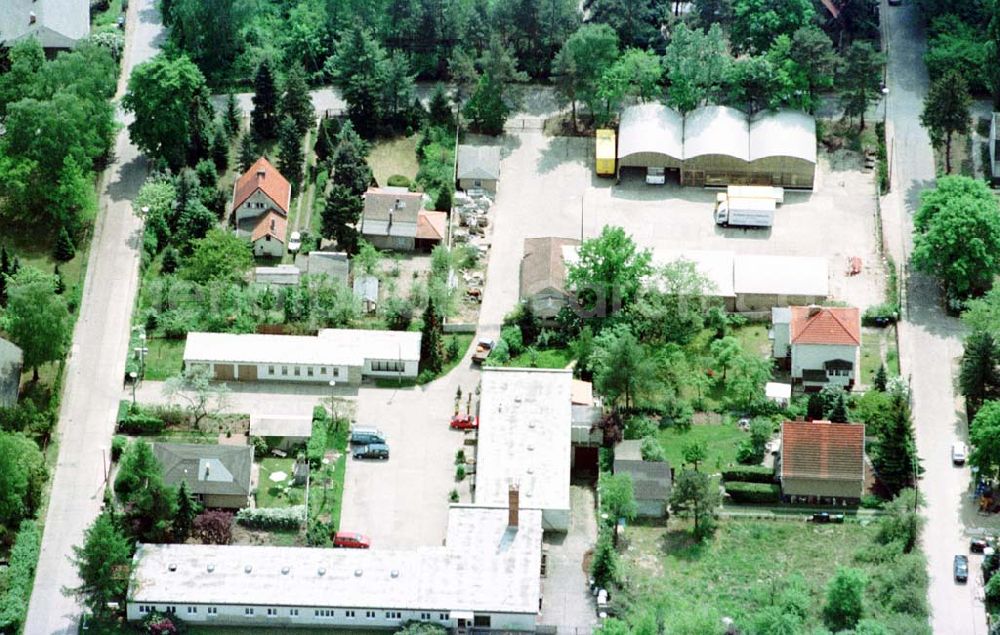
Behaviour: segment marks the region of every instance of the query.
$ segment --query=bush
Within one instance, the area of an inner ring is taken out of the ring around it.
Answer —
[[[512,357],[516,356],[522,353],[524,349],[524,341],[520,327],[513,325],[502,327],[501,332],[500,339],[507,344],[509,352]]]
[[[161,419],[155,416],[142,413],[134,413],[126,416],[119,424],[119,430],[124,433],[138,435],[154,435],[162,433],[165,427],[165,422]]]
[[[624,438],[627,440],[637,440],[649,437],[655,437],[658,429],[656,422],[644,415],[637,415],[628,419],[625,424],[624,431]]]
[[[236,515],[236,522],[250,529],[273,530],[297,530],[305,518],[305,505],[284,508],[245,508],[238,511]]]
[[[889,324],[894,324],[898,321],[899,306],[889,303],[883,303],[866,308],[862,316],[862,324],[865,326],[885,326]]]
[[[30,597],[41,544],[41,533],[33,520],[23,520],[9,555],[9,565],[3,576],[4,593],[0,597],[0,628],[5,632],[17,632],[24,619]]]
[[[459,501],[459,494],[457,490],[458,489],[453,489],[449,492],[448,501],[454,503]]]
[[[327,430],[328,426],[324,415],[323,419],[314,418],[312,426],[312,434],[306,445],[306,457],[313,468],[318,467],[323,459],[327,446]]]
[[[193,522],[193,534],[199,538],[203,544],[227,545],[231,542],[233,514],[228,512],[212,510],[196,516]]]
[[[115,435],[112,440],[111,447],[111,462],[117,462],[122,454],[128,442],[127,437],[120,435]]]
[[[466,457],[464,449],[460,449],[456,451],[455,460],[455,465],[463,465],[466,461]]]
[[[775,476],[773,468],[762,466],[732,466],[722,471],[722,479],[727,482],[732,481],[739,481],[751,483],[766,483],[770,484],[775,482]]]
[[[881,509],[885,503],[879,497],[869,494],[861,496],[860,503],[860,507],[867,509]]]
[[[780,486],[773,484],[739,481],[729,481],[724,484],[725,490],[730,496],[733,502],[740,503],[777,503],[780,499]]]
[[[666,462],[666,455],[662,445],[656,437],[649,436],[642,439],[640,450],[643,461],[660,462]]]
[[[410,179],[403,175],[395,174],[389,176],[386,182],[386,186],[397,187],[401,187],[410,188],[411,183]]]
[[[456,466],[455,479],[457,481],[461,481],[465,478],[466,474],[466,468],[464,464],[460,464]]]

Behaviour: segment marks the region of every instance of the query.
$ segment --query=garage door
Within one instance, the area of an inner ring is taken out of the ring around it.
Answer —
[[[230,381],[234,379],[234,367],[230,364],[215,364],[215,379],[221,381]]]
[[[257,381],[257,371],[258,369],[256,365],[239,365],[239,381]]]

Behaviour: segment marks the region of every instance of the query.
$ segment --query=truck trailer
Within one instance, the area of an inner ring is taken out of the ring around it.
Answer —
[[[769,198],[730,197],[728,193],[718,193],[715,209],[715,221],[717,225],[725,227],[736,227],[769,228],[773,225],[773,218],[776,205],[775,199]]]
[[[614,176],[616,172],[616,136],[614,131],[609,129],[599,129],[596,131],[595,164],[596,175],[605,177]]]
[[[749,186],[731,185],[727,187],[726,192],[730,198],[757,198],[772,199],[779,205],[783,204],[784,188],[779,186]]]

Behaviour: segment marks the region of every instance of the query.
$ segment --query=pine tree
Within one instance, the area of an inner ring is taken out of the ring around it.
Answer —
[[[192,532],[195,517],[200,513],[199,505],[188,491],[185,481],[181,481],[179,488],[177,490],[177,510],[174,516],[172,524],[173,537],[176,542],[181,543],[185,542]]]
[[[175,272],[179,265],[179,254],[176,248],[171,245],[164,250],[161,266],[161,272],[164,274],[170,274]]]
[[[325,117],[320,120],[314,145],[314,151],[316,156],[317,162],[321,164],[326,162],[332,155],[339,130],[339,123],[337,119]]]
[[[81,583],[76,592],[95,616],[107,616],[111,611],[108,603],[124,601],[129,579],[127,571],[131,561],[132,547],[111,514],[106,511],[98,516],[85,533],[83,546],[73,546],[73,558]]]
[[[324,236],[335,239],[340,249],[350,254],[356,253],[358,248],[358,233],[356,227],[363,210],[363,200],[342,185],[334,184],[331,188],[322,215],[322,232]]]
[[[806,416],[808,420],[819,420],[824,418],[824,402],[820,392],[814,392],[809,395],[807,406],[807,412]]]
[[[55,293],[59,295],[63,294],[66,288],[65,283],[57,263],[54,268],[55,284]]]
[[[837,423],[844,423],[848,422],[847,406],[845,397],[843,391],[840,391],[837,395],[828,415],[828,419],[832,422]]]
[[[243,114],[237,102],[235,95],[230,91],[227,96],[226,109],[224,115],[223,126],[230,141],[237,136],[240,130]]]
[[[434,91],[429,102],[428,111],[429,111],[428,118],[429,123],[434,126],[451,127],[454,125],[454,115],[449,97],[443,85],[439,83],[435,87]]]
[[[258,156],[256,145],[250,133],[247,133],[242,136],[239,147],[239,168],[241,173],[246,172],[250,167],[257,160]]]
[[[906,398],[900,394],[893,394],[890,404],[888,417],[873,452],[873,461],[876,472],[881,480],[894,496],[911,484],[915,473],[916,451],[910,411]]]
[[[355,196],[360,196],[366,191],[372,180],[372,172],[366,160],[368,150],[368,146],[355,131],[353,125],[346,121],[337,137],[337,143],[332,156],[333,169],[332,183],[348,188]]]
[[[355,128],[365,138],[373,137],[381,121],[380,102],[384,82],[385,52],[371,34],[358,24],[342,41],[337,56],[328,62],[328,68],[332,69],[333,83],[339,88],[348,106],[348,115]]]
[[[443,338],[443,325],[434,304],[433,298],[429,297],[423,317],[420,364],[422,372],[427,371],[435,375],[439,373],[443,366],[444,355]]]
[[[215,128],[212,139],[211,152],[212,160],[218,172],[223,173],[228,169],[230,156],[229,141],[224,125],[220,122]]]
[[[303,177],[303,155],[301,137],[294,121],[291,117],[286,116],[282,119],[279,129],[279,169],[282,174],[292,185],[293,195],[298,189]]]
[[[887,373],[884,365],[880,365],[874,377],[873,384],[875,389],[879,392],[885,392],[887,384]]]
[[[255,94],[252,99],[254,107],[251,113],[251,129],[255,138],[259,140],[274,139],[277,133],[278,123],[277,108],[278,102],[277,91],[273,75],[267,60],[263,60],[258,67],[254,81]]]
[[[947,174],[951,174],[951,155],[952,139],[955,134],[967,134],[970,127],[970,117],[971,97],[962,71],[954,68],[932,83],[925,99],[924,108],[920,117],[921,124],[927,129],[933,144],[938,147],[944,144]]]
[[[997,371],[997,365],[1000,360],[1000,352],[992,335],[982,331],[975,331],[966,339],[964,352],[961,362],[959,378],[959,387],[966,400],[968,409],[973,416],[984,401],[994,394],[1000,383],[1000,375]]]
[[[75,246],[65,226],[61,226],[54,249],[54,258],[59,262],[67,262],[75,257]]]
[[[315,119],[315,111],[311,99],[307,78],[304,70],[300,64],[294,63],[288,71],[283,82],[280,109],[281,118],[289,117],[294,121],[300,137],[304,136],[313,126]]]

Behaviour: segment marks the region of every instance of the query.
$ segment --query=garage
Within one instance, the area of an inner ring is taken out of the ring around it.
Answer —
[[[258,377],[258,367],[255,365],[245,365],[241,364],[238,368],[239,372],[239,381],[257,381]]]
[[[214,364],[214,376],[217,381],[232,381],[235,379],[234,366],[230,364]]]

